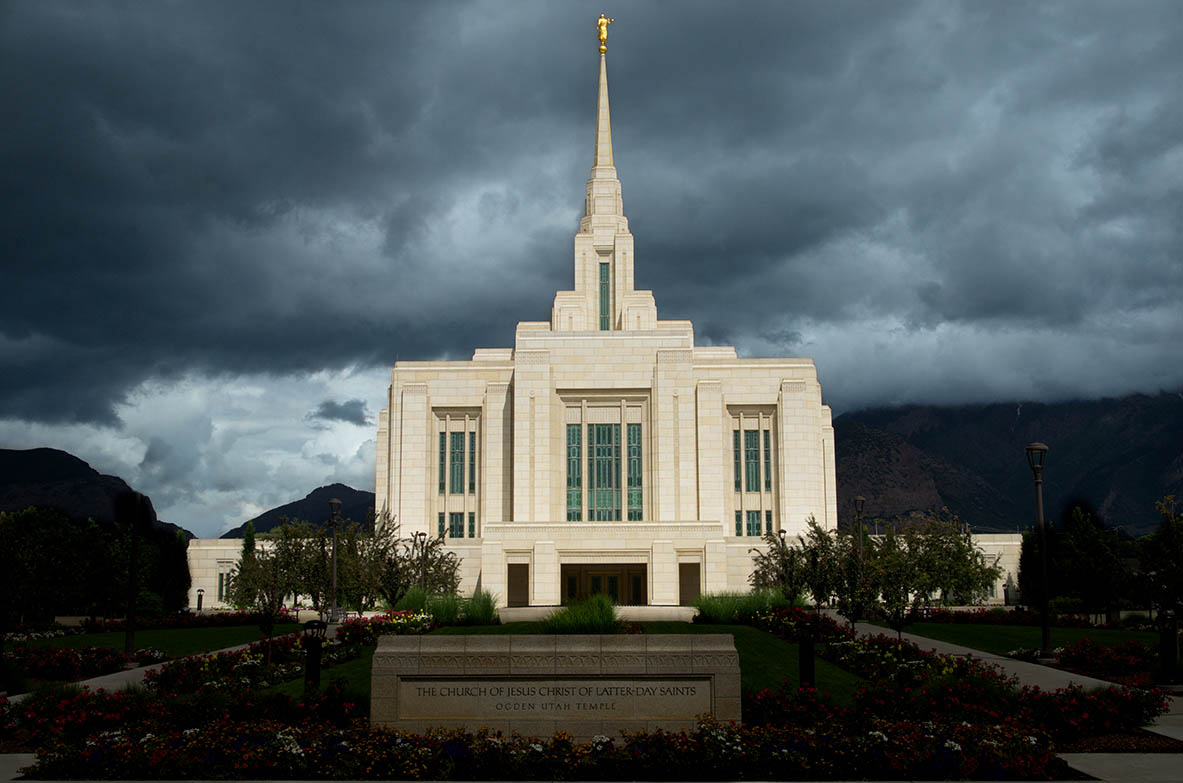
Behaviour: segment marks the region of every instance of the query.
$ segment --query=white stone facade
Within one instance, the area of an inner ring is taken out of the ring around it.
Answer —
[[[397,519],[403,534],[443,535],[462,560],[463,593],[480,586],[510,605],[556,605],[595,591],[609,592],[622,603],[676,605],[703,591],[747,590],[752,548],[766,530],[802,533],[811,517],[829,529],[837,525],[833,429],[810,358],[739,359],[733,347],[696,346],[690,321],[659,321],[653,293],[634,289],[634,248],[613,159],[605,60],[601,55],[595,154],[582,218],[574,240],[574,290],[556,292],[549,322],[519,322],[513,348],[476,350],[471,361],[397,362],[377,430],[376,509]]]

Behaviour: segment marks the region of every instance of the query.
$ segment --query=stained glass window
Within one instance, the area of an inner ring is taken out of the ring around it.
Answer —
[[[761,534],[761,519],[762,513],[758,510],[753,511],[747,511],[747,526],[746,535],[759,537]]]
[[[771,461],[770,430],[763,430],[764,459],[764,487],[765,491],[771,491],[771,484],[772,474]]]
[[[627,459],[628,521],[641,521],[643,513],[642,476],[641,424],[627,424]]]
[[[744,430],[745,471],[745,492],[760,492],[759,475],[759,432],[755,430]]]
[[[468,492],[471,494],[475,493],[476,483],[476,432],[469,432],[468,472]]]
[[[441,495],[445,492],[446,470],[446,451],[447,445],[445,432],[439,432],[439,459],[438,482],[438,491]]]
[[[566,517],[567,521],[580,521],[582,517],[581,435],[581,424],[567,424],[567,481],[566,485],[567,493],[567,508]]]
[[[741,491],[741,473],[742,469],[741,456],[740,433],[738,430],[733,430],[733,450],[734,488],[735,492]]]
[[[448,535],[452,538],[464,538],[464,512],[451,512],[449,515],[449,526]]]
[[[589,494],[588,499],[589,519],[596,521],[619,521],[621,517],[620,460],[620,424],[592,424],[588,425],[589,435],[588,459],[589,463]]]
[[[464,432],[452,432],[451,437],[450,476],[450,492],[454,494],[462,494],[464,490]]]
[[[609,263],[599,263],[600,281],[600,330],[610,330],[610,319],[611,315],[610,304]]]

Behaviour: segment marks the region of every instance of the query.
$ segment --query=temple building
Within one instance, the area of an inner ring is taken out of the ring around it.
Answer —
[[[497,596],[503,606],[557,605],[595,593],[606,593],[622,604],[676,605],[689,603],[701,592],[748,589],[753,549],[768,531],[803,532],[811,517],[828,529],[836,526],[835,461],[830,409],[824,405],[814,363],[808,358],[739,358],[733,346],[696,346],[691,321],[659,320],[653,292],[633,287],[637,260],[613,156],[606,59],[601,47],[594,153],[584,207],[573,245],[574,290],[556,292],[549,320],[518,323],[513,348],[477,348],[470,361],[400,361],[394,366],[377,433],[376,510],[396,520],[404,537],[420,532],[443,537],[461,559],[462,594],[479,586]]]

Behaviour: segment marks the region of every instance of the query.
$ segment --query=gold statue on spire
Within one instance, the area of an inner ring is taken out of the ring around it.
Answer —
[[[599,50],[602,55],[606,52],[607,26],[615,20],[606,16],[602,12],[598,20],[598,33],[600,44]]]

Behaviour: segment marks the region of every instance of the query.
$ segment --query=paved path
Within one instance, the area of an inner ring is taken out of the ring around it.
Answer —
[[[1183,754],[1164,753],[1148,754],[1123,754],[1058,754],[1073,768],[1104,781],[1126,781],[1130,783],[1168,781],[1176,783],[1183,780]],[[1046,690],[1053,690],[1075,684],[1087,688],[1111,686],[1115,683],[1067,672],[1043,665],[1014,660],[1006,657],[904,632],[903,638],[924,650],[959,656],[969,655],[997,665],[1024,685],[1034,685]],[[1168,712],[1146,728],[1150,731],[1175,739],[1183,740],[1183,697],[1175,696],[1168,699],[1170,706]],[[861,623],[856,625],[856,631],[861,635],[895,635],[890,630],[877,626]]]

